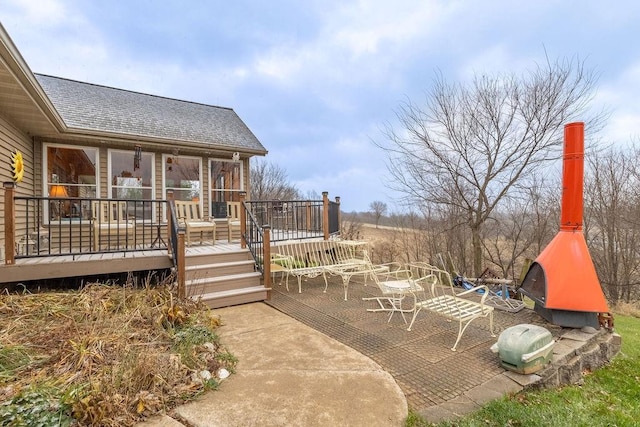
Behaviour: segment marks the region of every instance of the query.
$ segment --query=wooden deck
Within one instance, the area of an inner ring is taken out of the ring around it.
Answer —
[[[158,249],[123,252],[99,253],[80,255],[51,256],[16,259],[15,264],[11,265],[0,263],[0,284],[72,277],[78,277],[126,272],[169,269],[173,267],[173,262],[167,251]],[[239,241],[229,243],[225,240],[217,240],[214,245],[205,243],[201,245],[196,244],[186,248],[186,256],[212,255],[241,250]]]

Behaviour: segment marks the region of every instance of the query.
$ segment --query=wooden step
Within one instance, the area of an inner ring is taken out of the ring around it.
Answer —
[[[193,296],[190,298],[199,299],[211,308],[217,308],[254,302],[263,301],[267,299],[267,292],[272,289],[261,286],[254,286],[254,287],[224,291],[209,293],[197,296]]]
[[[244,250],[238,250],[225,252],[221,252],[213,254],[196,254],[188,255],[185,259],[186,266],[202,265],[211,264],[213,260],[218,263],[234,262],[241,261],[252,260],[251,253],[246,249]]]
[[[213,277],[202,277],[186,281],[186,291],[187,295],[196,295],[235,289],[250,288],[259,285],[262,277],[261,272],[250,272],[248,273],[244,273]]]
[[[207,277],[217,277],[242,273],[255,272],[255,262],[252,260],[239,260],[241,261],[223,262],[219,262],[207,264],[190,265],[185,268],[187,280],[192,280]]]

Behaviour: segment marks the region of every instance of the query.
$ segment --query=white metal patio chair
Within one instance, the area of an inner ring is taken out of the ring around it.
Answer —
[[[362,298],[366,301],[370,300],[378,302],[378,307],[367,309],[370,312],[389,312],[388,323],[395,313],[400,313],[405,323],[407,323],[404,313],[413,312],[418,292],[422,292],[423,288],[421,284],[425,278],[414,278],[410,270],[402,268],[395,270],[391,269],[384,271],[371,271],[370,275],[382,294],[379,296]],[[414,298],[411,309],[403,307],[403,300],[409,296]]]

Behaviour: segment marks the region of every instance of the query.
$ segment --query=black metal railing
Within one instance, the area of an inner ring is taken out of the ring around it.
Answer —
[[[147,200],[37,197],[15,196],[14,200],[16,221],[15,226],[16,258],[41,257],[56,255],[75,255],[111,252],[126,252],[144,250],[168,250],[168,242],[172,242],[173,261],[177,264],[179,256],[177,245],[179,228],[174,205],[164,200]],[[324,200],[294,200],[290,201],[245,201],[243,205],[246,221],[244,238],[261,272],[264,255],[263,226],[270,225],[270,242],[316,238],[324,236]],[[328,202],[329,234],[339,233],[339,203]],[[172,228],[167,228],[166,215],[173,215]]]
[[[16,258],[39,257],[58,255],[75,255],[111,252],[124,252],[144,250],[167,250],[167,234],[165,217],[166,200],[147,200],[37,197],[15,196],[15,215],[17,220],[15,226]]]
[[[280,241],[294,239],[300,239],[315,238],[323,236],[323,200],[294,200],[292,201],[249,201],[245,202],[248,206],[247,210],[250,211],[255,220],[255,227],[261,227],[268,224],[271,228],[271,241]]]
[[[264,245],[264,236],[262,227],[258,223],[257,219],[250,210],[248,202],[244,202],[242,207],[245,211],[246,224],[244,238],[248,248],[251,253],[253,258],[256,262],[256,266],[262,274],[264,271],[264,260],[265,256]]]
[[[330,201],[329,202],[328,212],[329,232],[330,235],[334,235],[339,234],[340,230],[340,223],[339,219],[340,209],[340,204],[336,202]]]
[[[181,227],[178,220],[175,203],[173,200],[167,203],[168,208],[168,212],[171,217],[171,226],[169,230],[172,258],[174,267],[177,268],[180,257],[184,257],[184,253],[180,253],[178,249],[178,235]]]

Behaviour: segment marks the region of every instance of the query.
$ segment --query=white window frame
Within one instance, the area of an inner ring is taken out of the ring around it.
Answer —
[[[182,155],[178,156],[170,154],[162,154],[162,196],[165,201],[167,198],[167,189],[176,189],[180,190],[180,187],[167,187],[166,183],[167,159],[171,157],[173,159],[177,159],[178,163],[182,159],[197,160],[199,169],[198,176],[199,174],[199,189],[198,198],[199,196],[200,209],[202,209],[203,199],[203,163],[201,157],[193,156],[184,156]]]
[[[246,191],[245,187],[244,170],[244,161],[235,161],[230,159],[222,158],[209,158],[208,163],[209,183],[208,194],[210,202],[214,202],[214,189],[212,188],[215,182],[214,178],[212,176],[212,162],[219,162],[238,163],[240,166],[240,189],[236,190],[235,189],[229,190],[215,190],[218,191],[227,191],[237,193],[241,192]]]
[[[43,142],[42,147],[42,193],[44,197],[49,197],[49,185],[56,183],[52,182],[48,182],[48,177],[49,173],[48,168],[48,152],[49,148],[58,148],[76,150],[90,149],[95,151],[95,197],[99,199],[100,191],[100,151],[98,147],[81,145],[62,144],[58,143]],[[46,224],[55,223],[62,220],[51,220],[49,203],[44,203],[43,212],[44,219],[43,223]],[[78,187],[82,186],[77,184]]]
[[[113,187],[112,154],[115,153],[130,153],[135,155],[135,150],[112,149],[108,149],[107,166],[107,186],[108,198],[112,198],[113,191]],[[151,190],[152,199],[155,199],[155,191],[156,183],[155,176],[156,172],[155,167],[155,153],[146,153],[151,155],[151,187],[142,186],[138,188],[144,189]],[[120,186],[116,186],[117,189]]]

